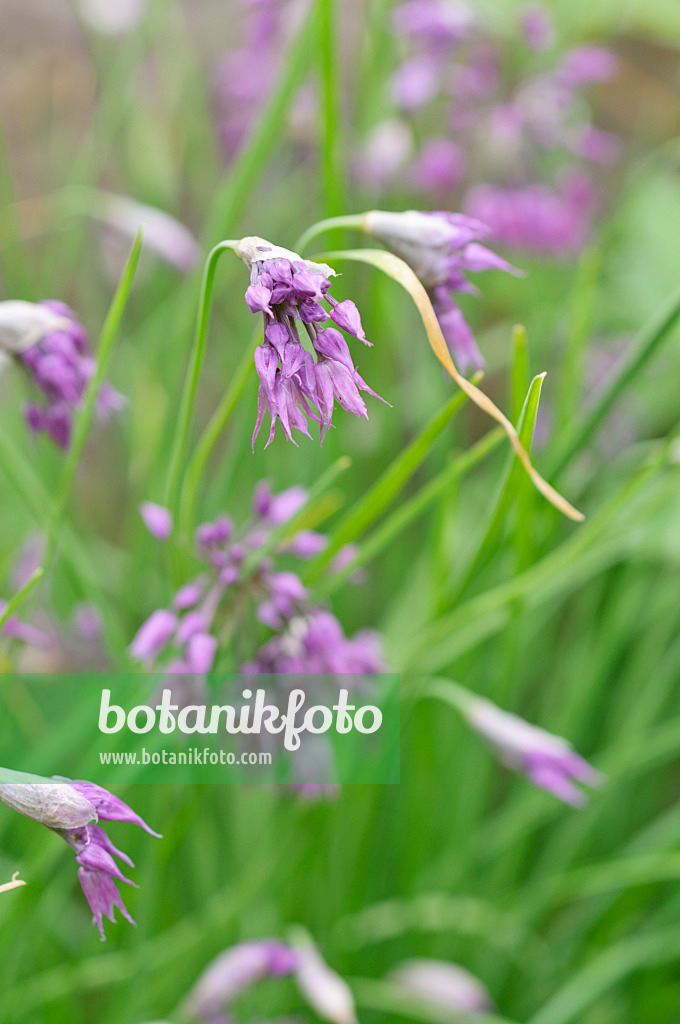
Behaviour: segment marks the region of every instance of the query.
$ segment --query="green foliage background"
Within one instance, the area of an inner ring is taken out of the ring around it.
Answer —
[[[135,859],[138,890],[125,895],[139,928],[112,925],[101,949],[76,880],[72,854],[56,837],[8,813],[0,815],[0,881],[19,868],[29,885],[0,899],[0,1020],[5,1024],[127,1024],[176,1016],[182,997],[211,957],[232,942],[305,925],[333,966],[352,981],[362,1023],[463,1020],[401,1007],[383,976],[403,958],[428,955],[461,963],[486,982],[499,1009],[495,1024],[673,1024],[680,1019],[679,643],[680,477],[677,466],[679,334],[671,330],[652,354],[655,331],[641,336],[651,355],[615,386],[616,402],[556,480],[552,467],[606,387],[593,357],[613,363],[680,287],[678,147],[680,6],[670,0],[565,0],[552,6],[564,45],[593,36],[608,38],[627,61],[619,93],[603,88],[597,102],[627,137],[628,159],[612,179],[607,219],[578,265],[524,261],[526,279],[486,278],[483,299],[466,305],[489,363],[484,388],[516,418],[531,375],[548,370],[540,401],[553,427],[548,443],[534,451],[536,463],[588,515],[583,527],[562,519],[516,475],[499,536],[475,558],[510,458],[504,443],[448,486],[369,560],[367,583],[333,592],[332,605],[348,632],[371,625],[385,633],[388,660],[404,677],[402,780],[400,787],[347,787],[339,799],[313,805],[268,789],[139,787],[124,794],[165,838],[156,842],[122,825],[110,834]],[[30,149],[20,108],[3,102],[4,139],[0,143],[1,298],[64,298],[97,337],[113,294],[93,231],[69,210],[69,188],[97,183],[170,210],[192,226],[208,248],[223,237],[258,233],[288,247],[318,218],[368,206],[346,174],[362,131],[387,111],[383,82],[397,55],[387,29],[388,3],[316,0],[293,41],[277,87],[244,152],[225,172],[217,161],[211,119],[204,26],[223,49],[230,44],[229,13],[220,5],[154,0],[140,29],[116,43],[85,34],[75,45],[88,98],[61,108],[56,73],[48,97],[26,107],[27,125],[39,141]],[[64,621],[80,599],[94,600],[104,614],[109,652],[117,668],[127,665],[125,648],[142,618],[172,595],[173,570],[140,525],[138,502],[162,499],[198,296],[199,276],[184,280],[144,252],[112,344],[109,376],[130,401],[119,423],[93,428],[72,479],[52,447],[27,443],[20,412],[23,396],[13,373],[0,377],[0,575],[8,598],[11,567],[29,534],[63,525],[55,571],[25,600],[26,615],[49,599]],[[324,444],[250,446],[256,390],[252,374],[200,483],[197,508],[203,519],[222,509],[244,518],[256,480],[312,485],[343,454],[353,460],[313,507],[324,528],[332,529],[452,396],[408,296],[376,272],[346,264],[334,292],[357,300],[372,349],[361,352],[360,372],[394,407],[372,406],[369,423],[340,418]],[[427,673],[448,676],[573,742],[608,778],[585,810],[573,811],[500,768],[450,709],[419,696]],[[197,395],[192,446],[231,382],[252,336],[242,265],[225,254],[216,279],[206,364]],[[384,522],[492,427],[467,406],[448,422],[387,506],[369,502],[369,530]],[[302,161],[285,118],[298,85],[310,75],[321,84],[318,142]],[[250,992],[239,1005],[240,1020],[305,1011],[286,981]],[[63,70],[72,53],[59,54],[39,19],[27,49]],[[53,220],[27,231],[25,199],[56,193]],[[516,15],[519,3],[479,3],[499,30]],[[527,326],[529,375],[511,338],[516,321]],[[360,45],[350,52],[340,41],[350,20],[360,24]],[[395,210],[413,204],[407,195],[387,195],[382,204]],[[5,645],[3,657],[10,668],[17,651]]]

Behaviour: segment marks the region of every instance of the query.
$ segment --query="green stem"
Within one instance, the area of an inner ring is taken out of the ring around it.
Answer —
[[[217,244],[210,252],[205,262],[198,308],[193,345],[178,414],[177,425],[172,446],[165,496],[165,503],[171,510],[175,511],[180,474],[186,448],[197,391],[205,353],[215,275],[217,262],[224,251],[235,249],[238,242],[234,240],[226,240]]]
[[[338,228],[355,228],[358,230],[363,230],[365,214],[356,214],[351,215],[337,216],[324,219],[317,222],[308,228],[300,237],[295,245],[295,252],[302,253],[310,241],[324,232]]]
[[[198,488],[209,458],[239,400],[243,394],[253,369],[253,353],[261,335],[261,328],[258,327],[251,342],[245,351],[228,388],[201,435],[188,464],[181,486],[179,520],[181,533],[187,535],[192,531]]]
[[[344,176],[341,154],[342,90],[338,68],[336,37],[336,19],[337,7],[336,0],[318,0],[320,9],[319,40],[323,112],[322,125],[323,129],[322,150],[327,212],[332,216],[336,215],[345,207],[344,194]]]

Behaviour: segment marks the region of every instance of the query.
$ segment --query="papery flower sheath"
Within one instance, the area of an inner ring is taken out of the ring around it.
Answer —
[[[483,366],[484,362],[471,329],[457,304],[451,296],[455,293],[476,293],[477,289],[468,280],[465,273],[489,270],[501,270],[517,275],[523,273],[480,242],[490,234],[490,229],[480,221],[458,213],[437,212],[433,213],[412,210],[399,213],[372,211],[363,216],[363,229],[376,238],[411,267],[428,292],[447,344],[461,369]]]
[[[257,419],[253,437],[253,447],[266,412],[272,422],[266,448],[274,439],[277,421],[281,423],[285,436],[295,444],[291,431],[295,430],[309,437],[308,417],[319,422],[321,442],[331,425],[335,404],[358,416],[369,416],[361,392],[365,392],[384,402],[365,382],[354,365],[343,331],[368,345],[357,308],[351,300],[338,301],[330,295],[331,277],[336,274],[328,265],[315,263],[257,237],[242,238],[235,251],[251,271],[251,282],[244,296],[252,312],[262,314],[264,323],[264,341],[255,351],[255,365],[260,380]],[[309,344],[306,348],[299,337],[301,327],[307,333]]]
[[[103,924],[104,916],[114,923],[116,906],[127,920],[134,924],[116,887],[116,880],[135,885],[122,872],[115,860],[119,860],[131,867],[135,866],[129,857],[115,847],[97,821],[119,821],[138,825],[151,835],[159,837],[127,804],[102,787],[90,782],[61,780],[53,783],[16,783],[0,784],[0,801],[15,810],[57,832],[75,852],[78,865],[78,877],[101,937],[105,939]]]

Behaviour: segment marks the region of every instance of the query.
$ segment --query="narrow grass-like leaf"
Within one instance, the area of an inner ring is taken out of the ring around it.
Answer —
[[[622,362],[614,371],[602,394],[588,413],[568,431],[553,458],[551,472],[556,477],[560,475],[576,454],[589,444],[608,413],[618,398],[643,370],[665,341],[672,335],[680,317],[680,292],[674,294],[660,312],[656,312],[635,338]]]
[[[673,439],[669,438],[657,446],[645,463],[596,514],[586,526],[526,571],[472,599],[453,611],[432,622],[415,641],[409,656],[409,667],[415,671],[439,672],[454,658],[506,623],[510,605],[520,597],[533,605],[572,583],[577,570],[584,568],[590,575],[609,558],[612,551],[617,549],[617,540],[613,537],[611,552],[601,540],[602,532],[654,473],[665,464],[672,449]]]
[[[527,392],[530,382],[529,355],[526,330],[524,326],[518,324],[513,328],[512,343],[513,353],[511,379],[511,405],[513,421],[517,424],[522,413]]]
[[[568,982],[535,1014],[529,1019],[528,1024],[568,1024],[572,1021],[583,1019],[582,1015],[616,983],[631,973],[644,967],[659,966],[673,961],[680,956],[680,936],[676,928],[657,933],[636,935],[625,939],[607,949],[570,978]]]
[[[7,603],[5,607],[0,613],[0,631],[6,622],[37,584],[44,574],[42,567],[38,567],[31,575],[27,581],[13,596]]]
[[[465,402],[464,394],[457,394],[447,402],[445,406],[435,414],[421,432],[393,461],[376,482],[352,507],[332,534],[327,548],[311,565],[306,578],[312,582],[318,580],[339,550],[362,534],[381,514],[428,455],[434,443]]]
[[[364,539],[353,559],[327,579],[319,589],[324,593],[330,593],[342,586],[357,569],[377,556],[405,529],[409,527],[420,516],[459,479],[494,450],[504,438],[504,432],[497,427],[470,448],[453,459],[450,464],[414,495],[403,503]]]
[[[583,380],[584,362],[588,340],[591,332],[597,288],[602,264],[602,253],[597,248],[587,248],[579,260],[571,303],[557,406],[557,428],[559,432],[567,428],[577,414]]]
[[[335,0],[316,0],[320,8],[319,25],[319,53],[321,68],[322,118],[322,146],[324,183],[326,199],[326,209],[329,216],[336,216],[345,208],[344,189],[345,173],[343,168],[342,127],[343,122],[342,105],[343,86],[340,81],[337,40],[338,32],[337,17],[339,6]]]
[[[117,334],[127,303],[141,252],[142,234],[141,229],[136,237],[103,325],[97,348],[95,369],[86,389],[82,405],[75,419],[72,443],[67,453],[62,471],[56,489],[53,513],[48,524],[45,561],[46,569],[50,566],[55,552],[59,533],[71,489],[95,413],[98,396],[107,374]]]
[[[502,481],[477,545],[460,582],[456,589],[456,595],[462,593],[492,555],[498,546],[504,524],[513,501],[517,497],[523,477],[522,467],[517,457],[513,456]],[[533,378],[527,392],[518,422],[518,436],[525,449],[529,450],[535,426],[543,381],[546,375],[543,373]]]
[[[535,469],[512,424],[486,394],[460,374],[452,359],[427,292],[416,275],[404,261],[385,250],[359,249],[327,253],[318,258],[328,261],[343,259],[364,262],[376,267],[391,277],[407,290],[415,302],[424,324],[429,342],[435,354],[452,378],[474,403],[502,426],[516,454],[535,486],[551,504],[568,517],[576,521],[582,521],[585,517],[556,491]]]

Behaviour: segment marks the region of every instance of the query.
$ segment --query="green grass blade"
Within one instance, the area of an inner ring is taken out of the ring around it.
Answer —
[[[452,460],[450,464],[414,495],[402,504],[361,542],[355,557],[338,572],[334,573],[319,590],[324,593],[332,593],[345,583],[352,573],[380,554],[396,537],[419,517],[459,479],[496,449],[505,436],[501,428],[495,428],[469,449]]]
[[[394,460],[377,481],[351,508],[331,535],[328,547],[311,565],[306,578],[313,583],[320,578],[339,550],[362,534],[378,517],[390,503],[428,455],[437,439],[464,403],[466,396],[458,392],[431,419],[421,432]]]
[[[551,475],[556,476],[562,473],[575,455],[590,443],[597,430],[616,401],[647,365],[667,339],[672,336],[680,318],[680,292],[676,292],[662,310],[654,314],[636,337],[621,365],[615,369],[612,377],[594,406],[581,422],[574,425],[558,448],[551,467]]]
[[[58,536],[77,469],[80,462],[95,413],[100,389],[107,375],[116,337],[127,303],[141,252],[142,234],[141,229],[134,242],[102,328],[96,354],[96,366],[86,390],[82,406],[75,419],[72,443],[68,451],[56,490],[53,513],[48,524],[45,563],[48,568],[55,553]]]

